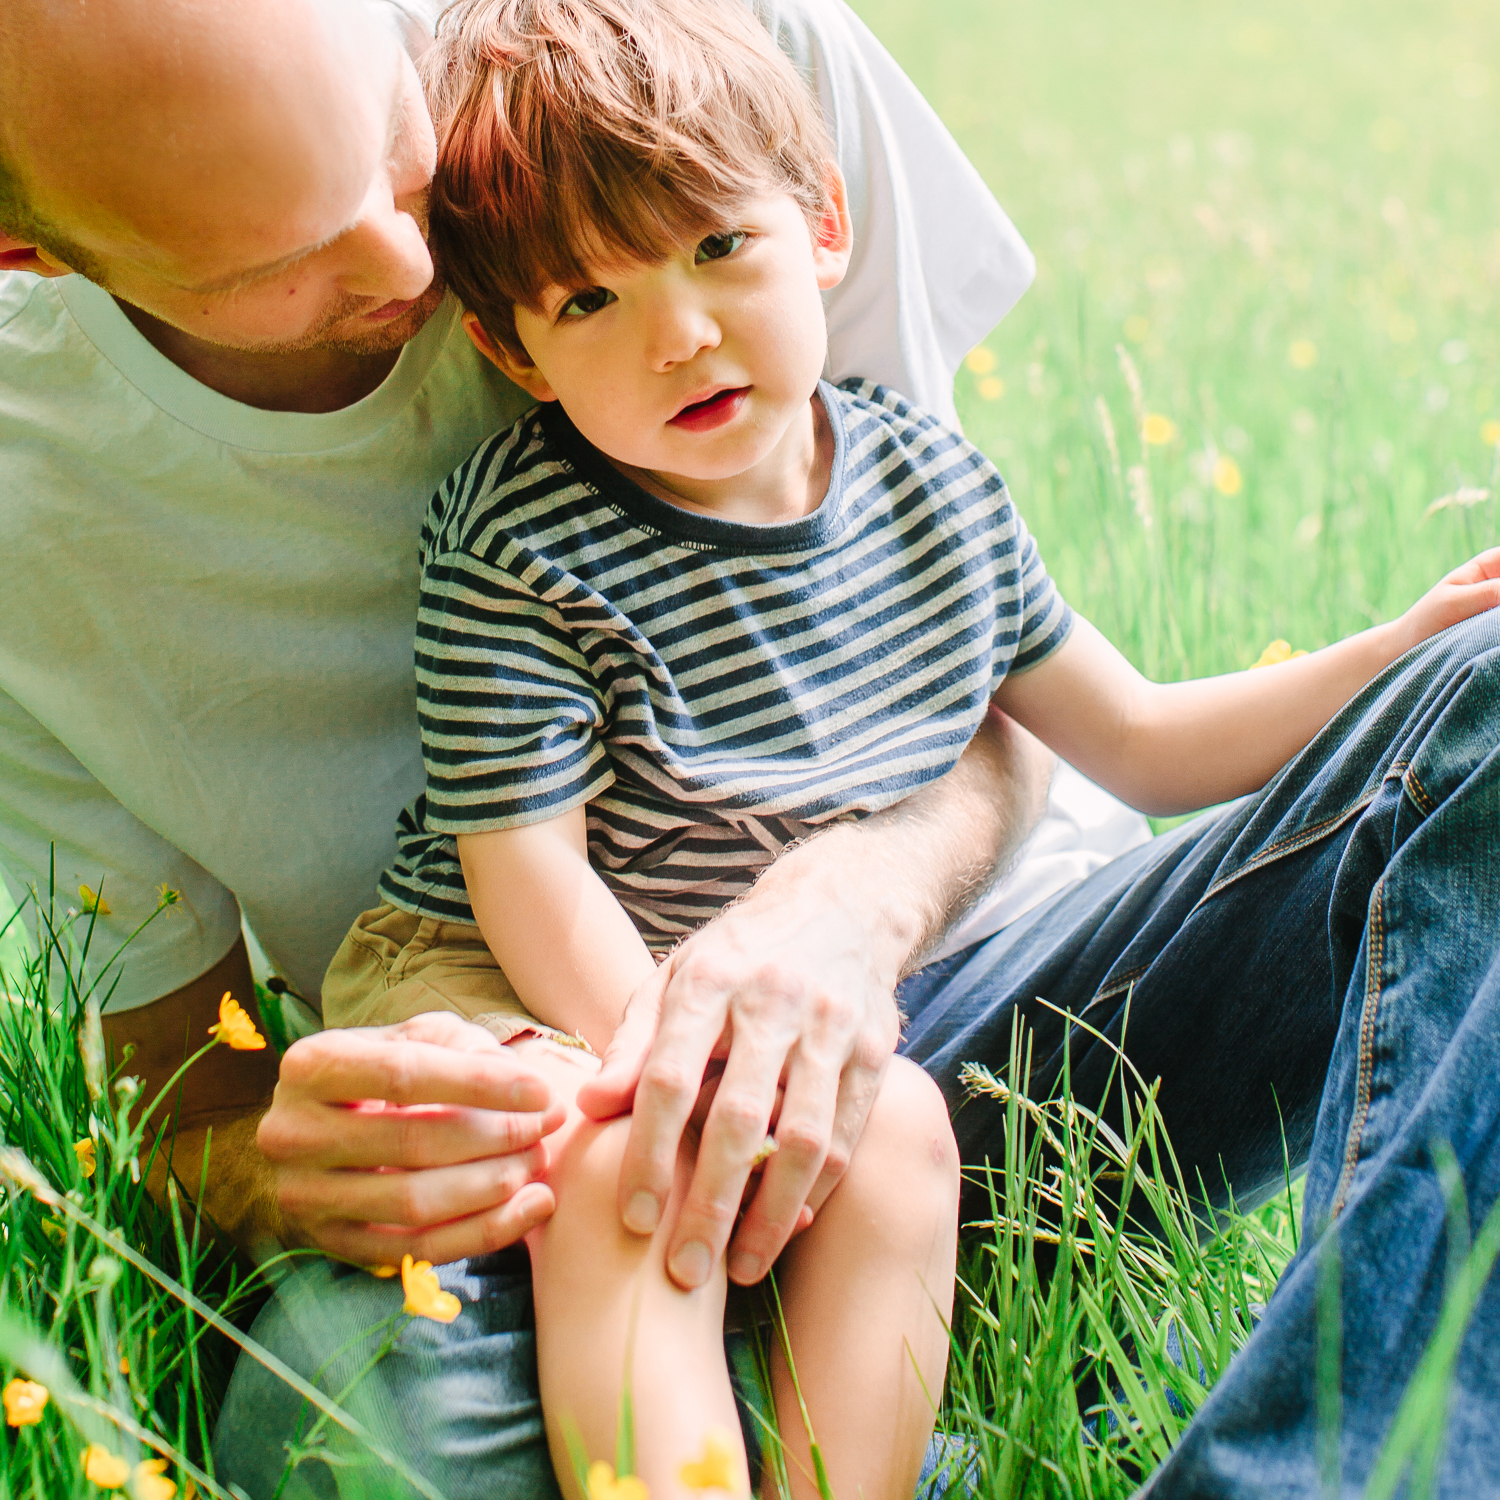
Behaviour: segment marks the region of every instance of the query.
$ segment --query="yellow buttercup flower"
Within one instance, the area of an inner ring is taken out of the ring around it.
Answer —
[[[1250,670],[1280,664],[1298,657],[1306,656],[1308,652],[1304,649],[1293,650],[1288,642],[1282,638],[1270,642],[1261,655],[1251,666]]]
[[[1004,380],[997,376],[990,375],[980,379],[977,384],[978,393],[984,400],[998,400],[1003,397],[1006,389]]]
[[[265,1048],[266,1040],[256,1029],[249,1015],[227,990],[222,997],[219,1006],[219,1023],[208,1028],[209,1034],[228,1044],[233,1050],[260,1050]]]
[[[39,1383],[20,1378],[10,1380],[0,1395],[4,1407],[7,1426],[18,1427],[39,1423],[49,1399],[49,1390]]]
[[[429,1318],[442,1323],[451,1323],[459,1314],[462,1304],[456,1296],[442,1289],[429,1261],[414,1261],[410,1254],[403,1256],[401,1275],[405,1298],[403,1310],[410,1314]]]
[[[112,914],[112,909],[102,896],[98,895],[86,884],[81,884],[79,888],[79,894],[83,904],[83,911],[90,913],[95,913],[100,916],[107,916]]]
[[[83,1456],[83,1467],[86,1478],[103,1489],[118,1489],[126,1483],[130,1476],[130,1466],[125,1460],[99,1444],[90,1444],[85,1450]]]
[[[1243,477],[1238,464],[1232,457],[1220,456],[1214,464],[1212,479],[1215,489],[1225,496],[1233,496],[1239,493],[1243,486]]]
[[[683,1486],[694,1491],[717,1490],[738,1494],[742,1492],[735,1446],[727,1433],[720,1428],[710,1428],[705,1437],[702,1455],[683,1464],[679,1471],[679,1479]]]
[[[122,1355],[119,1364],[120,1372],[128,1376],[131,1372],[131,1367],[128,1355]]]
[[[1288,360],[1295,369],[1304,370],[1312,368],[1318,361],[1318,350],[1316,345],[1311,339],[1299,338],[1291,342],[1288,349]]]
[[[1482,442],[1488,446],[1500,445],[1500,419],[1490,419],[1483,423],[1480,429],[1480,437]]]
[[[77,1157],[82,1175],[86,1178],[92,1177],[95,1173],[97,1167],[96,1144],[91,1138],[84,1138],[74,1144],[73,1148]]]
[[[617,1478],[612,1465],[599,1459],[591,1465],[588,1472],[586,1490],[588,1500],[649,1500],[649,1493],[644,1481],[633,1475],[622,1475]]]
[[[1141,430],[1142,441],[1147,445],[1158,446],[1169,444],[1176,438],[1178,430],[1176,424],[1163,414],[1148,412],[1143,418]]]
[[[161,1457],[144,1461],[137,1465],[134,1474],[134,1490],[139,1500],[173,1500],[178,1488],[175,1482],[165,1477],[167,1461]]]
[[[984,376],[990,374],[996,368],[997,358],[993,351],[984,345],[980,345],[971,350],[965,357],[964,362],[966,368],[975,376]]]

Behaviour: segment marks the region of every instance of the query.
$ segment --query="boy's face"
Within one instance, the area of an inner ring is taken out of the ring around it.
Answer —
[[[581,433],[608,457],[636,469],[703,482],[743,475],[771,453],[807,406],[826,361],[826,329],[820,291],[838,284],[847,265],[850,239],[841,183],[832,212],[812,227],[799,204],[787,193],[770,193],[748,202],[722,230],[679,247],[661,263],[617,262],[592,266],[592,286],[546,288],[539,311],[517,306],[515,326],[532,364],[500,354],[507,372],[541,400],[559,399]],[[471,325],[471,335],[485,349],[484,333]]]

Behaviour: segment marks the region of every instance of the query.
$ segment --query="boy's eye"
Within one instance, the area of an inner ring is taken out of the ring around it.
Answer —
[[[562,305],[559,316],[564,317],[583,317],[598,311],[609,304],[617,300],[616,294],[604,287],[593,287],[575,294]]]
[[[701,240],[696,249],[695,263],[701,264],[708,261],[726,258],[736,252],[748,238],[743,231],[729,231],[708,236]]]

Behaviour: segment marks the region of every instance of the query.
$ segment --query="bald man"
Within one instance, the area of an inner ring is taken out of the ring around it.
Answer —
[[[281,975],[316,1008],[323,968],[390,857],[396,812],[422,787],[412,665],[420,518],[432,490],[481,439],[515,419],[528,400],[469,349],[422,233],[435,140],[413,62],[433,19],[419,6],[332,0],[10,0],[0,11],[0,578],[9,618],[0,653],[0,860],[15,900],[56,876],[64,900],[84,883],[100,894],[104,938],[124,937],[152,913],[163,885],[181,893],[111,971],[106,1033],[151,1090],[204,1035],[224,991],[254,1004],[244,922]],[[552,1209],[539,1143],[559,1119],[545,1086],[481,1030],[443,1015],[380,1031],[316,1034],[275,1058],[218,1050],[188,1074],[177,1125],[176,1164],[191,1183],[212,1126],[208,1211],[246,1247],[314,1246],[355,1263],[457,1262],[510,1246]],[[781,1195],[820,1201],[836,1180],[897,1036],[895,983],[1017,847],[1045,802],[1050,761],[996,720],[954,775],[893,815],[834,831],[787,856],[748,900],[683,951],[715,974],[737,1043],[780,1073],[835,1004],[833,1097],[815,1102],[828,1137],[795,1171],[774,1162],[765,1177]],[[838,0],[763,0],[761,19],[816,81],[836,131],[860,248],[829,306],[832,375],[876,375],[951,416],[953,369],[1028,284],[1031,257],[982,183],[888,57]],[[1142,823],[1076,779],[1061,783],[1025,874],[970,915],[961,947],[1144,836]],[[679,961],[674,982],[638,1009],[632,1054],[615,1060],[615,1084],[640,1072],[655,1030],[640,1020],[691,995],[693,963]],[[796,994],[805,1020],[767,1036],[765,993]],[[747,1232],[768,1264],[785,1237],[752,1212]],[[343,1340],[337,1317],[307,1344],[310,1369]],[[491,1437],[515,1447],[535,1404]],[[706,1193],[741,1164],[704,1160]],[[282,1457],[261,1405],[254,1427]]]

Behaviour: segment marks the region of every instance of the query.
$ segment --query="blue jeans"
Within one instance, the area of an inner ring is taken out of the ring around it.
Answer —
[[[1303,1243],[1257,1329],[1150,1486],[1152,1500],[1192,1496],[1320,1495],[1314,1367],[1318,1263],[1335,1231],[1343,1281],[1341,1477],[1345,1493],[1358,1494],[1440,1310],[1447,1262],[1446,1201],[1432,1160],[1435,1141],[1454,1152],[1475,1230],[1500,1192],[1500,618],[1489,615],[1452,629],[1407,655],[1355,699],[1261,794],[1130,853],[989,940],[918,973],[901,991],[910,1021],[902,1047],[945,1087],[966,1161],[1001,1158],[1002,1109],[964,1096],[957,1072],[970,1059],[1004,1066],[1016,1012],[1034,1029],[1032,1089],[1047,1087],[1068,1051],[1074,1094],[1097,1103],[1110,1073],[1110,1050],[1036,1002],[1043,998],[1119,1041],[1144,1077],[1161,1079],[1160,1102],[1185,1178],[1245,1207],[1283,1182],[1283,1147],[1308,1169]],[[448,1334],[424,1324],[422,1381],[390,1381],[387,1420],[408,1433],[406,1452],[451,1496],[548,1495],[523,1291],[476,1278],[476,1299]],[[1483,1293],[1459,1354],[1439,1491],[1461,1497],[1500,1490],[1500,1287]],[[216,1452],[227,1476],[262,1500],[266,1457],[280,1455],[294,1409],[242,1360],[220,1426]],[[329,1323],[292,1361],[310,1370],[312,1346],[332,1353],[372,1297],[396,1295],[365,1277],[343,1277],[322,1299]],[[273,1306],[256,1329],[284,1352],[289,1318]]]

